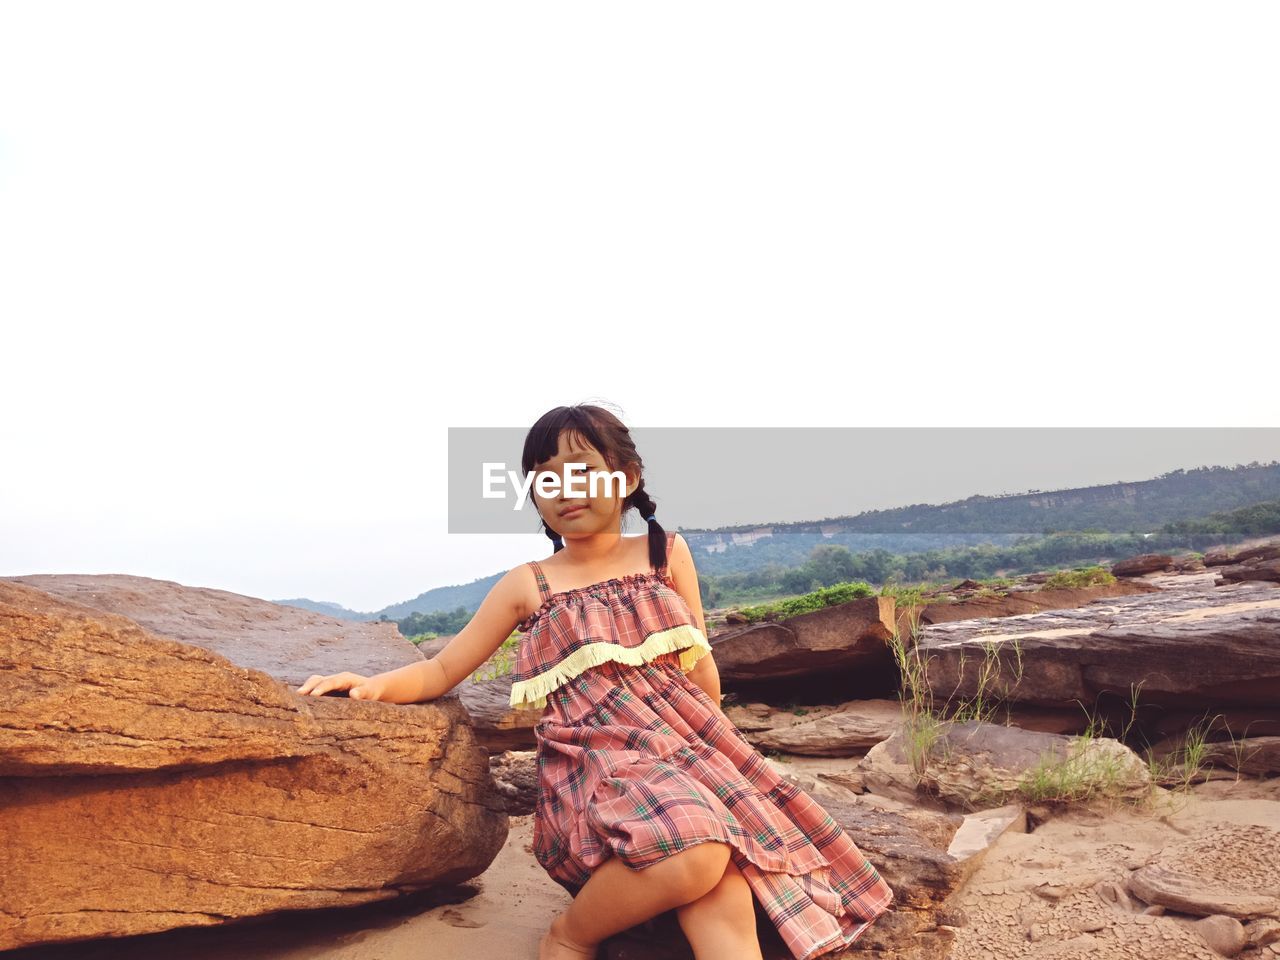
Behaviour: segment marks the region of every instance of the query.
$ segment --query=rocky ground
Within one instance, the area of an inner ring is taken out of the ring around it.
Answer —
[[[15,960],[116,957],[532,958],[547,923],[571,901],[532,858],[533,717],[508,710],[504,679],[467,683],[438,703],[405,706],[295,697],[289,690],[312,672],[382,669],[416,655],[398,636],[229,594],[143,578],[51,576],[0,579],[0,667],[8,671],[8,721],[0,732],[0,820],[8,863],[0,864],[0,929]],[[1280,957],[1280,543],[1257,543],[1196,558],[1131,557],[1117,583],[1073,590],[1039,590],[1032,576],[1003,597],[964,582],[910,614],[923,624],[916,650],[933,658],[931,696],[969,696],[984,653],[1008,668],[1014,648],[1023,673],[1001,672],[999,716],[948,724],[928,751],[923,775],[913,763],[886,642],[907,614],[879,596],[775,622],[733,626],[711,637],[727,692],[726,714],[776,769],[823,803],[895,889],[897,903],[848,954],[914,960],[1008,958],[1245,958]],[[677,928],[661,919],[606,943],[600,960],[690,960]],[[1027,795],[1026,776],[1046,760],[1110,794],[1064,803]],[[865,688],[831,687],[844,695],[797,705],[795,692],[835,676],[865,678]],[[1196,765],[1184,753],[1198,716],[1219,719]],[[1107,726],[1082,743],[1082,702],[1099,707]],[[761,927],[766,960],[788,960],[771,928]],[[1142,681],[1133,727],[1121,726],[1127,692]]]

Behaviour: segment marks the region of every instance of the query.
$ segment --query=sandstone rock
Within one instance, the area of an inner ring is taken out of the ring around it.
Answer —
[[[497,789],[504,799],[506,811],[512,816],[523,816],[535,812],[538,788],[537,781],[536,750],[509,750],[490,757],[490,771]]]
[[[1265,542],[1260,542],[1234,548],[1224,548],[1207,551],[1204,556],[1205,566],[1226,566],[1244,564],[1257,561],[1267,561],[1280,559],[1280,540]]]
[[[1112,564],[1111,573],[1118,577],[1134,577],[1158,571],[1174,570],[1173,556],[1164,554],[1145,554],[1124,559]]]
[[[1267,561],[1280,559],[1280,540],[1268,543],[1249,546],[1228,554],[1227,564],[1240,564],[1255,561]]]
[[[511,679],[509,674],[501,677],[474,681],[466,678],[454,690],[467,710],[477,738],[491,753],[500,753],[507,750],[527,750],[536,748],[535,724],[541,716],[541,710],[528,708],[513,709],[510,705]]]
[[[1218,585],[1250,581],[1258,581],[1275,583],[1280,582],[1280,559],[1267,559],[1219,568],[1219,576]]]
[[[1209,947],[1221,956],[1234,958],[1248,943],[1248,938],[1240,921],[1230,916],[1215,915],[1204,918],[1194,923],[1193,927]]]
[[[902,723],[902,706],[900,702],[889,700],[848,701],[837,709],[824,712],[815,717],[804,716],[795,718],[798,722],[781,725],[768,731],[743,734],[759,749],[768,749],[809,756],[846,757],[861,755],[876,744],[889,737]]]
[[[723,684],[805,676],[814,672],[892,665],[892,655],[886,643],[892,633],[895,607],[893,597],[875,596],[828,607],[782,620],[729,628],[715,633],[710,639],[719,675]]]
[[[1108,738],[1076,739],[1058,735],[1032,732],[994,724],[970,721],[943,725],[927,752],[913,759],[908,749],[909,739],[902,729],[874,748],[858,763],[866,789],[908,802],[924,796],[936,798],[951,808],[981,809],[1017,800],[1023,794],[1036,792],[1035,781],[1043,781],[1045,790],[1079,788],[1081,796],[1091,793],[1115,797],[1144,795],[1151,787],[1148,766],[1124,745]]]
[[[0,578],[0,582],[22,584],[85,607],[124,616],[152,633],[216,653],[241,666],[262,671],[291,686],[297,687],[313,674],[325,675],[348,671],[371,676],[425,658],[421,652],[400,634],[394,622],[354,622],[231,592],[130,575],[47,574]]]
[[[1218,741],[1204,744],[1203,761],[1242,773],[1259,777],[1280,774],[1280,736],[1239,738],[1234,743]]]
[[[1159,592],[1159,587],[1140,580],[1120,579],[1113,583],[1074,588],[1011,589],[1008,593],[989,596],[973,596],[953,602],[936,602],[898,607],[896,614],[900,637],[905,640],[912,636],[911,622],[915,619],[921,626],[964,620],[1008,617],[1048,610],[1076,608],[1095,600]],[[1029,575],[1023,579],[1029,584],[1036,581],[1036,575]],[[1039,583],[1048,580],[1049,574],[1039,576]]]
[[[1280,942],[1280,920],[1266,918],[1252,921],[1244,925],[1250,946],[1261,947]]]
[[[507,816],[490,778],[486,753],[476,742],[456,696],[413,706],[298,695],[289,686],[210,651],[157,636],[129,619],[61,599],[11,579],[0,583],[0,666],[5,678],[5,722],[0,728],[0,830],[4,838],[4,867],[0,869],[0,949],[52,941],[133,935],[291,909],[351,905],[469,879],[485,871],[507,837]]]
[[[985,697],[1061,707],[1095,704],[1103,691],[1127,702],[1136,688],[1143,703],[1160,703],[1180,710],[1248,705],[1274,708],[1280,701],[1280,593],[1268,585],[1250,583],[1212,589],[1203,578],[1185,578],[1195,583],[1147,594],[1091,602],[1080,608],[1003,618],[936,624],[925,627],[915,652],[927,664],[929,693],[936,703],[976,697],[984,665],[989,669]]]
[[[1280,916],[1280,901],[1275,897],[1232,886],[1226,881],[1210,877],[1195,876],[1157,864],[1152,864],[1137,869],[1128,879],[1128,888],[1131,894],[1148,903],[1185,913],[1206,917],[1216,914],[1222,914],[1239,919]]]

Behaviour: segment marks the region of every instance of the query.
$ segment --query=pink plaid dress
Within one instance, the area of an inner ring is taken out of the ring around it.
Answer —
[[[848,947],[892,904],[894,893],[834,819],[812,798],[777,774],[686,672],[711,648],[666,570],[629,575],[552,595],[538,562],[531,562],[544,602],[518,626],[520,633],[510,705],[543,708],[536,725],[538,780],[533,839],[534,855],[553,880],[575,896],[604,859],[614,855],[638,870],[696,844],[714,839],[731,845],[731,857],[794,957],[804,960]]]

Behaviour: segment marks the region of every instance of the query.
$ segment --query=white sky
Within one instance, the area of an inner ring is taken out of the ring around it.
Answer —
[[[656,4],[8,3],[0,14],[0,573],[130,573],[272,598],[312,596],[367,611],[545,554],[544,537],[447,536],[444,457],[448,426],[523,426],[554,405],[605,398],[634,426],[971,425],[1275,426],[1280,245],[1279,9],[1273,3]]]

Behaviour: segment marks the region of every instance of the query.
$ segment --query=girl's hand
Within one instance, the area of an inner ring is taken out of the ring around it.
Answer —
[[[327,676],[313,675],[301,686],[295,692],[306,695],[317,696],[333,691],[347,690],[349,699],[378,700],[382,693],[381,684],[372,683],[371,679],[351,672],[345,672]]]

